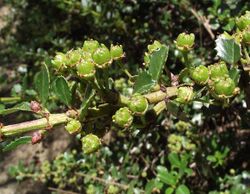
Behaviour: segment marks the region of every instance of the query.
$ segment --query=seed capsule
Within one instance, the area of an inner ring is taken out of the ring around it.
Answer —
[[[83,152],[86,154],[89,154],[97,151],[101,146],[101,140],[96,135],[92,134],[89,134],[85,136],[81,139]]]
[[[131,111],[126,107],[122,108],[121,108],[117,111],[116,111],[115,115],[113,115],[112,119],[114,120],[112,121],[120,127],[123,128],[127,128],[131,125],[133,121],[133,117]]]

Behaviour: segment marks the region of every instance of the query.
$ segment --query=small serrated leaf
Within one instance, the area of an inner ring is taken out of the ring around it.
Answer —
[[[168,55],[169,47],[163,45],[160,49],[153,52],[150,57],[149,68],[148,72],[152,77],[153,80],[157,82],[162,72],[162,70],[167,60]]]
[[[154,86],[156,82],[153,80],[151,75],[145,71],[144,71],[140,73],[137,78],[134,86],[134,93],[143,93],[148,91]]]
[[[45,63],[42,67],[41,71],[36,74],[35,79],[35,88],[38,93],[39,98],[44,106],[46,102],[47,102],[49,94],[50,79],[50,75],[46,64]]]
[[[32,111],[30,108],[30,103],[28,102],[23,102],[19,104],[18,104],[11,108],[5,109],[1,109],[0,111],[0,115],[5,115],[13,113],[19,111]]]
[[[4,152],[9,151],[14,149],[20,145],[26,144],[31,142],[32,137],[30,136],[24,136],[22,137],[21,137],[12,141],[3,148],[3,150]]]
[[[176,194],[190,194],[190,192],[187,186],[185,185],[179,185],[176,190]]]
[[[240,60],[241,56],[241,49],[239,44],[233,39],[228,39],[220,36],[216,41],[216,47],[217,55],[223,60],[230,64],[234,64],[238,62]]]
[[[53,91],[54,91],[56,95],[59,99],[61,101],[68,106],[70,106],[72,101],[72,96],[70,88],[67,81],[66,80],[63,76],[58,77],[54,82],[53,85]]]

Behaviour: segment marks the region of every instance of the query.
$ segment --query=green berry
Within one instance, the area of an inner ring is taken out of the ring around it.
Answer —
[[[156,50],[160,48],[161,48],[162,44],[158,41],[155,40],[153,43],[153,44],[148,45],[148,49],[149,53],[151,53]]]
[[[218,79],[218,78],[227,76],[229,72],[228,73],[228,69],[225,62],[221,61],[221,62],[209,66],[210,74],[210,78],[213,80]]]
[[[193,47],[195,39],[195,35],[192,33],[190,34],[182,33],[180,34],[179,34],[176,40],[176,47],[177,45],[178,49],[183,50],[189,50]]]
[[[182,87],[178,88],[176,101],[180,103],[184,103],[182,104],[190,102],[193,98],[194,97],[193,88],[191,87]]]
[[[109,49],[105,46],[103,44],[103,46],[99,48],[93,53],[92,57],[94,61],[99,68],[104,68],[108,66],[106,65],[110,62],[111,58],[111,55]]]
[[[95,52],[98,47],[100,46],[98,41],[94,40],[85,40],[83,46],[83,51],[91,53],[91,54]]]
[[[130,127],[133,121],[133,117],[130,110],[126,107],[122,108],[120,108],[120,109],[116,111],[115,115],[113,115],[112,119],[114,120],[112,121],[120,127],[125,128]]]
[[[128,105],[129,109],[137,115],[142,115],[147,111],[148,107],[148,102],[146,98],[142,95],[137,93],[138,94],[135,94],[131,97]]]
[[[234,82],[231,78],[227,77],[223,77],[219,79],[214,82],[214,92],[218,95],[223,97],[224,96],[232,96],[234,92],[235,88],[236,87]]]
[[[69,66],[73,66],[75,65],[80,61],[81,57],[81,52],[80,54],[79,50],[72,50],[74,51],[69,51],[66,55],[67,60],[66,61],[66,65]]]
[[[123,49],[121,45],[114,45],[116,46],[112,45],[111,46],[110,51],[112,59],[118,59],[123,57],[124,56]]]
[[[53,67],[58,70],[61,69],[65,66],[67,59],[65,54],[63,53],[58,52],[52,61]]]
[[[82,127],[81,123],[77,120],[73,119],[75,120],[70,120],[72,121],[68,122],[65,128],[70,134],[74,134],[80,132],[80,131]]]
[[[85,78],[92,78],[94,76],[95,72],[95,66],[93,62],[88,60],[83,60],[85,61],[81,61],[77,66],[77,73],[80,77]]]
[[[89,134],[85,136],[81,139],[82,144],[82,148],[85,154],[89,154],[94,152],[98,150],[101,146],[101,142],[99,138],[100,137],[95,136],[97,135],[91,134]]]
[[[250,11],[247,11],[246,14],[240,17],[236,18],[236,24],[237,26],[241,31],[249,27],[247,26],[250,26]]]
[[[246,44],[250,45],[250,27],[248,30],[243,33],[243,42]]]
[[[203,65],[201,65],[197,67],[191,71],[191,77],[195,82],[196,83],[202,85],[206,84],[209,78],[209,72],[208,68]]]
[[[120,193],[120,190],[117,186],[111,185],[108,187],[107,194],[116,194]]]

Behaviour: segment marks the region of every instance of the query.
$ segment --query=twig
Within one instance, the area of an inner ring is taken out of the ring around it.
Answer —
[[[71,192],[73,191],[68,191],[60,189],[49,187],[48,188],[49,190],[58,192],[58,194],[79,194],[81,193]]]
[[[84,177],[89,178],[95,181],[97,181],[105,185],[114,185],[124,190],[128,190],[129,189],[129,185],[122,184],[114,181],[109,181],[95,176],[91,176],[87,174],[83,173],[75,173],[78,175]],[[142,191],[141,189],[140,192],[144,193],[143,189]]]
[[[203,24],[204,28],[206,29],[210,36],[214,41],[215,37],[215,36],[211,29],[211,26],[208,19],[204,16],[199,15],[196,10],[195,10],[192,8],[189,9],[192,14],[196,17],[199,22]]]

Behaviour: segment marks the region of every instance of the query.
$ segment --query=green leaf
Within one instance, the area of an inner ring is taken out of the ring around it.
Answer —
[[[144,93],[148,91],[154,86],[156,82],[153,80],[151,75],[145,71],[144,71],[140,73],[137,78],[134,86],[134,93]]]
[[[234,64],[238,62],[240,60],[241,56],[241,49],[239,44],[234,41],[236,40],[232,39],[227,39],[220,36],[216,41],[216,45],[217,55],[223,60],[230,64]]]
[[[44,106],[46,102],[47,102],[49,94],[50,78],[49,72],[46,64],[44,64],[41,71],[36,74],[35,79],[35,87],[38,93],[39,98]]]
[[[168,187],[170,188],[168,188],[165,190],[165,194],[172,194],[174,192],[174,188]]]
[[[53,85],[53,91],[54,91],[56,95],[59,99],[61,101],[68,106],[70,106],[72,101],[72,96],[70,88],[67,81],[66,80],[63,76],[58,77],[54,82]]]
[[[158,172],[157,176],[160,180],[161,181],[166,184],[171,186],[175,186],[177,183],[177,179],[174,175],[169,172],[168,171],[165,167],[161,166],[158,166],[157,168],[157,172]]]
[[[21,137],[11,142],[4,147],[3,151],[6,152],[4,151],[9,151],[14,149],[20,145],[21,145],[25,144],[30,143],[30,142],[32,138],[31,136],[25,136]]]
[[[161,189],[163,185],[162,183],[156,180],[150,180],[146,185],[145,190],[145,194],[151,194],[153,190],[153,189],[158,188],[156,189]]]
[[[149,71],[148,71],[150,75],[151,75],[153,80],[157,82],[162,72],[162,70],[167,60],[168,55],[169,47],[168,47],[164,45],[158,50],[154,51],[150,57],[149,67]]]
[[[168,159],[171,164],[171,166],[179,168],[183,167],[182,166],[182,164],[177,153],[172,153],[168,154]]]
[[[83,120],[87,113],[87,111],[91,103],[92,99],[94,99],[95,93],[95,89],[94,91],[91,87],[87,86],[85,92],[85,94],[83,102],[80,109],[80,120]]]
[[[1,109],[0,111],[0,115],[5,115],[13,113],[19,111],[32,111],[30,108],[30,103],[28,102],[23,102],[19,104],[18,104],[11,108],[5,109]]]
[[[185,185],[181,185],[177,187],[179,188],[176,189],[176,194],[190,194],[190,192],[187,186]]]
[[[240,70],[234,67],[233,68],[229,70],[229,74],[230,78],[234,81],[236,85],[238,84],[240,76]]]

